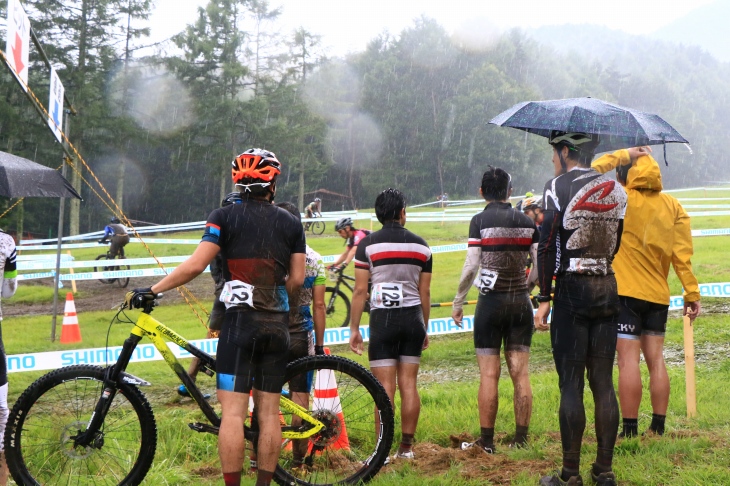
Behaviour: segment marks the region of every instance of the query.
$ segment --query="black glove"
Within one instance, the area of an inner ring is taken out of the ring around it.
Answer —
[[[137,288],[126,293],[125,302],[127,308],[130,309],[136,308],[137,309],[142,308],[157,298],[157,295],[152,292],[151,287],[146,288]]]
[[[98,240],[98,243],[101,244],[105,244],[106,242],[106,240],[102,238],[103,239]]]
[[[325,355],[324,346],[315,345],[314,347],[315,351],[315,355],[319,356],[320,355]]]

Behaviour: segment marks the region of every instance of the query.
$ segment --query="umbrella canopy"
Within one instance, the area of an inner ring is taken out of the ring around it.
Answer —
[[[639,146],[672,143],[689,143],[674,128],[657,115],[626,108],[594,98],[574,98],[570,99],[521,102],[495,117],[489,123],[501,126],[516,128],[548,138],[552,130],[587,133],[601,135],[597,153]]]
[[[57,171],[23,158],[0,151],[0,195],[8,197],[73,197],[82,199],[69,182]]]

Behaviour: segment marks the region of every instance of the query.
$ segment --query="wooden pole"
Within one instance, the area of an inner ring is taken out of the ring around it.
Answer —
[[[694,342],[693,337],[693,324],[689,316],[685,314],[684,319],[684,343],[685,365],[686,387],[686,395],[687,417],[691,418],[697,415],[696,402],[696,391],[695,368]]]
[[[71,280],[72,290],[74,294],[77,293],[77,289],[76,282],[75,280]],[[74,272],[73,268],[69,268],[69,272],[72,276],[74,273]],[[67,253],[70,257],[72,254],[72,253],[69,249],[67,252]]]

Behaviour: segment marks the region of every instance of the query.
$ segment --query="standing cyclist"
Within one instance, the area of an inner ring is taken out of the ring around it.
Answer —
[[[220,299],[220,295],[225,285],[226,280],[223,271],[223,262],[220,252],[210,261],[210,274],[213,279],[215,287],[214,293],[215,299],[208,320],[206,339],[218,337],[221,329],[226,309],[225,305]],[[221,208],[232,204],[241,204],[241,196],[239,192],[229,193],[221,202]],[[195,383],[200,367],[200,358],[193,357],[188,369],[188,374]],[[185,385],[181,384],[178,388],[178,395],[185,397],[191,397]],[[204,394],[204,398],[209,398],[210,394]]]
[[[103,237],[97,242],[103,244],[107,243],[107,239],[111,239],[111,245],[108,253],[113,259],[119,254],[123,259],[124,255],[124,247],[129,243],[130,239],[125,228],[117,217],[112,217],[109,225],[105,226]]]
[[[383,225],[382,229],[367,236],[358,244],[355,265],[355,288],[353,292],[350,349],[359,355],[363,353],[363,339],[359,328],[360,320],[368,293],[368,280],[372,277],[372,287],[370,303],[370,339],[368,354],[371,371],[383,385],[394,407],[394,396],[397,383],[400,392],[402,437],[396,458],[414,459],[412,446],[420,412],[421,403],[417,388],[417,378],[422,350],[428,347],[427,325],[430,311],[430,287],[432,267],[431,251],[425,240],[403,228],[406,221],[405,197],[399,190],[387,189],[376,198],[375,207],[376,216]]]
[[[335,229],[342,238],[346,240],[346,249],[330,267],[338,270],[342,270],[354,259],[358,244],[364,238],[370,234],[370,230],[356,229],[353,224],[353,220],[349,217],[345,217],[340,219],[336,222]]]
[[[480,373],[478,404],[481,434],[475,443],[462,443],[463,449],[475,446],[490,454],[495,452],[494,429],[498,407],[498,386],[500,374],[500,350],[503,342],[505,357],[514,388],[514,407],[516,430],[512,445],[519,447],[526,445],[532,406],[532,392],[528,374],[528,365],[533,327],[532,306],[529,299],[524,271],[529,251],[535,260],[539,234],[533,222],[509,203],[511,191],[511,176],[502,169],[490,167],[483,175],[480,192],[487,202],[485,209],[473,217],[470,224],[468,250],[457,293],[454,299],[452,317],[457,325],[461,326],[463,315],[462,304],[473,282],[480,292],[474,318],[474,341]]]
[[[671,262],[684,290],[684,311],[693,321],[701,311],[698,281],[693,273],[690,259],[693,253],[690,218],[675,198],[662,192],[661,172],[658,163],[649,155],[651,148],[643,147],[619,151],[602,157],[593,162],[592,167],[602,174],[616,168],[617,179],[628,191],[628,203],[621,247],[614,261],[621,310],[618,323],[617,357],[619,372],[619,397],[623,422],[623,430],[619,437],[630,437],[638,435],[638,415],[642,394],[642,385],[639,365],[640,353],[644,355],[649,373],[650,392],[653,415],[649,431],[663,436],[670,391],[670,384],[663,355],[663,348],[670,296],[667,279]]]
[[[618,426],[618,406],[612,380],[612,372],[615,355],[619,304],[615,277],[611,264],[620,244],[627,197],[621,185],[589,167],[600,139],[595,135],[554,131],[548,139],[553,148],[553,161],[556,177],[546,183],[544,191],[544,218],[538,251],[538,265],[540,293],[537,299],[540,303],[535,318],[536,326],[543,327],[550,310],[552,276],[557,273],[551,329],[551,341],[561,395],[559,417],[563,454],[563,469],[555,475],[542,477],[540,484],[544,486],[575,485],[583,484],[579,473],[581,446],[586,422],[583,394],[586,370],[595,405],[595,424],[597,443],[597,458],[591,469],[591,476],[598,485],[616,485],[612,462]]]
[[[6,233],[0,230],[0,269],[2,272],[2,278],[0,284],[0,295],[4,298],[10,298],[15,294],[17,287],[16,248],[14,239]],[[8,385],[6,355],[2,338],[2,332],[0,326],[0,438],[4,437],[4,433],[6,426],[9,413],[7,400],[8,392]],[[0,486],[6,486],[8,479],[8,470],[3,447],[5,441],[0,441]],[[0,324],[2,321],[2,316],[0,312]]]
[[[281,165],[272,152],[260,149],[250,149],[237,157],[232,163],[232,180],[241,190],[242,202],[214,210],[209,216],[202,240],[191,257],[176,268],[172,273],[150,288],[136,289],[128,294],[128,300],[139,306],[159,293],[187,283],[202,272],[220,250],[222,256],[226,281],[221,297],[227,308],[217,348],[217,395],[222,407],[218,445],[225,486],[240,486],[245,447],[243,428],[248,408],[249,393],[252,387],[260,432],[257,445],[258,459],[257,485],[269,485],[272,479],[281,447],[281,430],[279,420],[279,400],[284,380],[289,348],[289,296],[297,294],[304,281],[305,261],[305,238],[301,223],[288,212],[271,204],[276,191],[276,177],[281,173]]]

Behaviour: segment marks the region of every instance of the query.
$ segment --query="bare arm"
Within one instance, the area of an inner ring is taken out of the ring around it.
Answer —
[[[533,263],[532,267],[530,270],[527,281],[528,289],[532,289],[537,281],[538,276],[537,263],[537,250],[538,244],[536,243],[531,245],[529,252]]]
[[[191,256],[177,267],[168,275],[151,287],[152,292],[156,294],[162,292],[178,287],[187,283],[203,272],[210,262],[217,254],[220,250],[219,246],[213,243],[202,241]]]
[[[324,333],[326,325],[325,289],[326,289],[325,285],[317,285],[313,287],[313,295],[312,310],[314,325],[314,330],[316,343],[319,347],[324,345]]]
[[[353,293],[351,310],[350,333],[350,348],[357,354],[362,354],[363,346],[362,336],[359,329],[361,318],[368,292],[368,283],[370,276],[369,270],[357,268],[355,270],[355,285]]]
[[[462,309],[462,303],[465,299],[470,289],[478,270],[481,256],[481,248],[475,247],[471,247],[467,249],[467,256],[463,267],[458,289],[454,301],[454,309]]]
[[[430,315],[430,303],[431,305],[430,288],[432,274],[430,273],[421,272],[418,287],[424,321],[427,328]]]
[[[290,257],[290,263],[289,274],[286,283],[286,287],[287,293],[291,296],[296,295],[304,283],[306,258],[304,253],[292,253]]]

